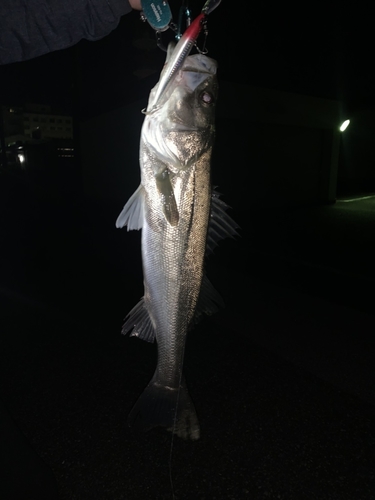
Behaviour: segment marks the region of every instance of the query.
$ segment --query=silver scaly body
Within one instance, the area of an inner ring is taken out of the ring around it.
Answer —
[[[130,414],[130,424],[140,412],[144,429],[160,425],[174,432],[182,438],[199,439],[199,425],[195,410],[187,390],[182,372],[185,342],[188,329],[201,313],[212,314],[222,300],[204,275],[204,255],[215,246],[218,239],[236,234],[235,225],[225,211],[226,206],[215,193],[211,193],[210,165],[214,136],[214,111],[217,95],[216,62],[204,55],[196,54],[187,58],[175,79],[170,85],[156,108],[152,108],[146,115],[142,129],[140,150],[141,182],[140,186],[125,206],[116,223],[117,227],[128,226],[128,230],[142,228],[142,256],[144,280],[144,296],[128,315],[123,328],[123,333],[130,333],[148,341],[157,340],[158,360],[154,376]],[[153,101],[157,86],[150,93],[149,103]]]

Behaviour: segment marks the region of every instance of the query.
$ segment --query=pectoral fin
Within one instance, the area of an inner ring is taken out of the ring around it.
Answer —
[[[155,175],[156,184],[160,197],[163,212],[169,224],[173,226],[177,226],[179,219],[179,215],[175,198],[172,185],[171,183],[168,169],[165,168],[162,172]]]
[[[121,228],[127,226],[128,230],[137,230],[142,228],[144,215],[144,189],[142,185],[140,185],[128,201],[121,212],[116,221],[116,227]]]

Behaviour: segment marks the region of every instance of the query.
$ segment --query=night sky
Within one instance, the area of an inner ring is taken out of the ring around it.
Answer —
[[[366,108],[374,105],[373,90],[374,79],[371,65],[373,46],[371,39],[370,18],[357,4],[349,8],[335,2],[317,2],[301,5],[296,12],[296,4],[258,4],[246,1],[232,2],[224,0],[209,18],[208,55],[219,61],[219,79],[341,100],[350,108]],[[156,83],[165,55],[156,45],[153,30],[139,20],[139,13],[135,11],[122,18],[118,27],[105,38],[97,42],[82,41],[74,47],[45,55],[32,60],[0,67],[1,99],[2,103],[42,102],[55,105],[69,113],[75,105],[83,117],[96,114],[148,95],[150,89]],[[199,13],[202,3],[195,0],[189,3],[194,17]],[[171,0],[170,4],[176,21],[180,4]],[[170,30],[163,37],[166,42],[174,35]],[[236,96],[234,105],[241,106],[240,96]]]

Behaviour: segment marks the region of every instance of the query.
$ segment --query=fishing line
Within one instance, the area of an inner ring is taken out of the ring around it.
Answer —
[[[177,394],[176,403],[176,407],[174,417],[170,450],[169,459],[168,466],[169,464],[169,476],[172,495],[172,500],[175,500],[174,487],[172,473],[172,463],[173,449],[175,434],[177,420],[178,408],[180,397],[181,385],[183,378],[183,371],[185,350],[186,346],[187,336],[186,336],[184,344],[182,350],[180,362],[181,370],[178,389]],[[194,91],[194,102],[196,103],[199,97],[197,87]],[[196,116],[196,111],[194,114],[194,126],[197,127]],[[194,164],[196,164],[198,157],[198,153],[195,153]],[[195,165],[194,166],[194,192],[195,190],[196,183],[195,180]],[[198,300],[198,296],[195,306],[196,309]],[[191,318],[190,321],[191,322],[193,318]],[[187,324],[187,329],[189,326]]]
[[[175,433],[176,425],[177,421],[178,407],[180,396],[181,386],[183,375],[183,369],[184,357],[186,342],[186,337],[182,350],[180,362],[181,370],[178,389],[177,394],[175,411],[173,425],[172,430],[172,434],[170,450],[169,459],[169,476],[171,488],[172,495],[172,499],[175,500],[173,480],[172,473],[172,461],[173,449]]]
[[[169,460],[169,475],[171,490],[172,496],[172,500],[175,500],[174,490],[171,465],[173,447],[174,437],[174,433],[172,433],[172,437],[171,444]]]
[[[184,351],[185,353],[186,338],[182,351],[181,358],[180,363],[181,361],[181,370],[178,389],[177,394],[176,402],[176,406],[172,430],[172,434],[170,450],[169,459],[169,476],[171,488],[172,495],[172,499],[175,500],[173,480],[172,473],[172,461],[173,449],[177,417],[179,400],[181,387],[182,377],[183,371]]]
[[[175,500],[174,489],[172,473],[172,461],[173,449],[175,433],[177,419],[178,405],[179,401],[180,389],[182,378],[182,367],[180,377],[178,391],[177,393],[176,406],[173,425],[172,432],[171,444],[170,449],[169,460],[168,465],[169,463],[169,476],[171,488],[172,495],[172,499]],[[183,362],[185,347],[184,347],[181,361]]]

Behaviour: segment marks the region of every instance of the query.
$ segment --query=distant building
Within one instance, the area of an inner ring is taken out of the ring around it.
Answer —
[[[51,172],[60,168],[69,169],[74,167],[73,116],[55,113],[49,105],[27,104],[23,106],[0,106],[0,124],[1,142],[6,152],[6,160],[2,152],[2,168],[6,163],[9,168],[20,168],[25,171],[40,170]]]
[[[28,104],[22,107],[3,106],[3,112],[4,134],[6,142],[12,142],[12,137],[17,136],[23,136],[30,139],[73,139],[73,121],[72,117],[68,115],[58,114],[52,112],[51,106],[34,104]]]

